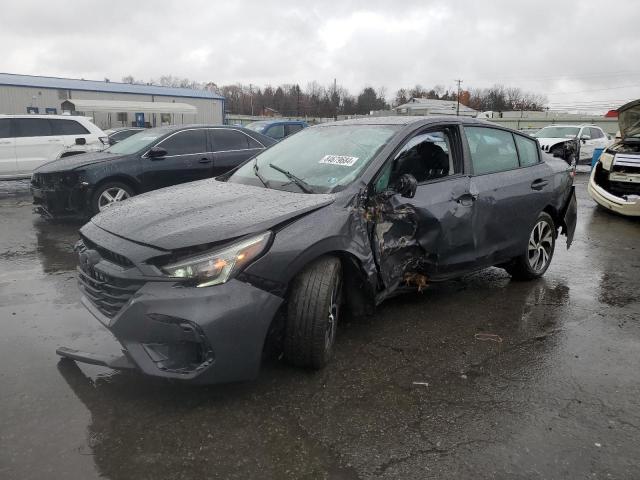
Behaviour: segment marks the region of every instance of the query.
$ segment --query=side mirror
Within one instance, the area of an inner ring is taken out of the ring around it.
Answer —
[[[591,138],[591,136],[589,135],[583,135],[579,138],[584,142],[587,140],[590,140]]]
[[[75,144],[78,145],[86,145],[86,139],[82,137],[80,137],[75,139]]]
[[[408,198],[414,198],[417,188],[417,180],[413,175],[409,174],[402,174],[393,188],[403,197]]]
[[[167,151],[164,149],[160,147],[152,147],[149,151],[147,155],[150,158],[159,158],[164,157],[167,155]]]

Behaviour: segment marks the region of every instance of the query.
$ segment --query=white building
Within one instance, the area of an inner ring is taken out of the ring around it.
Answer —
[[[26,113],[59,114],[66,111],[78,113],[93,117],[95,124],[103,129],[143,124],[150,127],[166,124],[186,124],[195,123],[222,124],[224,120],[224,97],[210,91],[125,83],[24,75],[0,73],[0,114],[22,114]]]
[[[457,101],[420,98],[413,97],[406,103],[395,107],[394,110],[398,115],[414,115],[418,116],[433,115],[456,115],[458,111],[458,105]],[[479,113],[475,110],[460,103],[459,108],[459,116],[466,116],[475,117]]]

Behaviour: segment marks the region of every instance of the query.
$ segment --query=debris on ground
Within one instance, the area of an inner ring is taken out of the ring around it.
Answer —
[[[476,340],[485,341],[492,341],[498,343],[502,343],[503,341],[502,337],[496,334],[486,333],[476,333],[474,336]]]

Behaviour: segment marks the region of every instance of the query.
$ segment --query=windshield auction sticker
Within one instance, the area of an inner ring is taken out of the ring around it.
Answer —
[[[354,165],[358,159],[358,157],[347,156],[341,155],[326,155],[318,162],[321,164],[328,164],[335,165],[346,166],[350,167]]]

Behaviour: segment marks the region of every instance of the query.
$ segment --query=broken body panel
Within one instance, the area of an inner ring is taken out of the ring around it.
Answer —
[[[306,265],[325,255],[339,256],[343,266],[346,302],[354,312],[365,312],[388,297],[408,289],[422,289],[429,283],[508,261],[525,250],[530,231],[539,213],[546,210],[571,241],[575,227],[575,199],[569,167],[562,161],[543,154],[534,165],[481,175],[473,175],[462,124],[471,124],[512,131],[470,119],[406,118],[375,119],[399,127],[397,133],[383,145],[355,181],[334,193],[308,194],[230,182],[232,174],[137,196],[98,215],[81,229],[79,277],[86,307],[120,340],[127,361],[102,360],[88,355],[86,362],[128,366],[133,364],[146,374],[206,383],[251,379],[257,375],[267,334],[286,301],[290,282]],[[380,173],[401,147],[417,134],[437,128],[451,130],[451,150],[457,173],[418,183],[411,199],[388,187],[376,192]],[[273,236],[266,251],[228,282],[201,289],[163,273],[162,265],[177,258],[218,249],[234,241],[269,230]],[[82,352],[59,350],[60,355],[82,361]],[[361,121],[309,128],[338,128],[342,125],[368,125]]]
[[[625,105],[618,110],[621,139],[605,150],[594,167],[590,177],[588,189],[590,195],[598,204],[607,209],[626,216],[640,216],[640,100],[636,100]]]

